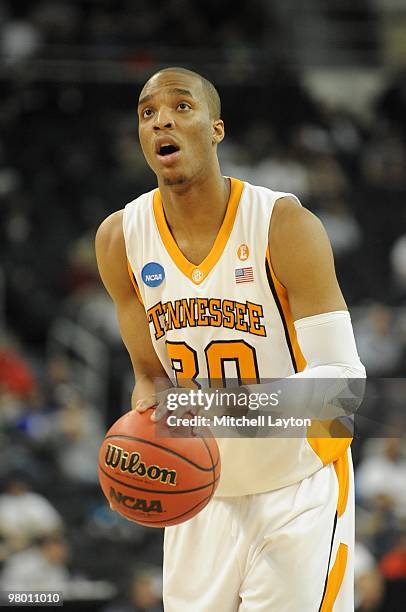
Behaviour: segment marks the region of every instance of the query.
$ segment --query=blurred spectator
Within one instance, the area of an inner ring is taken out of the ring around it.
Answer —
[[[76,240],[72,244],[69,248],[67,255],[67,271],[69,292],[79,291],[88,287],[98,286],[97,269],[94,247],[94,233],[93,231],[81,236]]]
[[[386,580],[386,592],[384,612],[389,611],[402,611],[406,609],[406,531],[404,522],[403,530],[398,542],[382,559],[380,563],[380,569]]]
[[[66,566],[68,551],[65,540],[59,535],[51,534],[42,538],[37,545],[25,550],[11,555],[4,565],[3,570],[0,575],[0,584],[3,590],[65,590],[69,580],[69,573]]]
[[[402,580],[406,583],[406,530],[405,528],[399,539],[399,543],[395,547],[385,554],[380,563],[380,568],[385,578],[389,580]]]
[[[405,130],[404,119],[406,112],[406,67],[402,66],[398,73],[394,76],[389,84],[379,98],[377,105],[378,113],[393,124],[399,127],[403,130],[404,136],[406,136]]]
[[[104,434],[104,429],[101,415],[85,401],[81,394],[73,388],[67,387],[63,391],[63,405],[56,414],[56,420],[55,451],[58,464],[62,474],[74,481],[86,483],[98,483],[98,478],[96,468],[99,448]]]
[[[17,474],[14,476],[10,476],[3,487],[3,491],[0,495],[0,533],[10,550],[15,550],[30,543],[36,537],[53,532],[63,527],[63,519],[48,500],[38,493],[30,491],[26,480],[23,475]]]
[[[325,109],[324,114],[326,118],[326,122],[329,128],[333,148],[350,159],[352,159],[359,154],[362,146],[362,130],[357,120],[347,110],[338,108],[332,109]]]
[[[46,0],[41,0],[31,11],[31,21],[35,24],[42,34],[47,43],[52,43],[75,42],[78,28],[79,28],[81,15],[79,3],[74,3],[55,0],[51,2]]]
[[[0,389],[18,398],[28,398],[33,394],[36,388],[36,383],[32,369],[24,358],[18,353],[16,348],[11,341],[3,342],[0,345]]]
[[[406,234],[404,234],[394,242],[393,246],[390,253],[390,258],[394,282],[402,296],[406,296]]]
[[[383,448],[380,454],[376,445],[374,454],[362,460],[356,472],[357,488],[361,501],[372,508],[392,511],[399,519],[406,519],[406,473],[405,440],[398,438],[389,438],[383,441]]]
[[[396,332],[393,313],[386,305],[377,303],[369,308],[365,317],[354,325],[356,339],[359,354],[362,362],[365,366],[369,376],[393,376],[398,373],[402,364],[402,360],[404,349],[402,337]]]
[[[376,186],[381,185],[390,190],[395,190],[406,187],[406,178],[405,174],[406,164],[406,150],[403,142],[398,133],[393,132],[378,125],[375,130],[370,141],[365,147],[362,152],[362,170],[366,181]]]
[[[103,609],[103,612],[163,612],[161,593],[162,593],[162,585],[161,570],[154,567],[145,567],[134,572],[130,580],[128,590],[128,597],[127,601],[119,601]]]
[[[380,573],[379,569],[373,556],[367,548],[359,542],[356,542],[354,556],[355,599],[355,608],[356,612],[374,612],[378,609],[379,605],[382,601],[384,592],[384,582]]]
[[[28,21],[22,20],[10,20],[3,28],[1,35],[1,54],[10,62],[14,62],[28,58],[36,53],[41,46],[42,40],[40,32],[35,28],[33,24]]]
[[[326,200],[333,200],[341,198],[347,195],[349,187],[348,177],[338,159],[333,155],[333,151],[329,150],[324,154],[318,154],[311,162],[309,166],[309,189],[312,199],[316,204],[317,208],[324,208]]]
[[[74,241],[67,254],[67,270],[66,277],[69,296],[61,303],[60,314],[76,321],[83,327],[112,344],[121,342],[114,305],[112,301],[100,285],[96,262],[94,246],[94,231],[85,234]]]
[[[219,156],[222,169],[225,175],[229,176],[242,177],[249,182],[253,183],[255,180],[255,173],[256,171],[251,164],[251,156],[247,148],[242,145],[232,141],[224,142],[224,146],[219,151]]]
[[[278,191],[292,192],[299,197],[305,197],[308,192],[308,174],[306,169],[301,162],[296,160],[290,155],[288,151],[279,150],[271,156],[264,159],[257,165],[252,179],[254,183]]]
[[[349,208],[343,200],[332,200],[331,202],[327,202],[327,206],[323,207],[318,214],[325,228],[330,239],[335,257],[338,258],[353,253],[360,245],[362,238],[362,234],[360,226]]]

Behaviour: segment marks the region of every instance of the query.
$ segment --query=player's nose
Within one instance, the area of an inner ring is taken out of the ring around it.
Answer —
[[[154,129],[157,131],[161,129],[170,129],[174,127],[174,121],[171,113],[169,109],[162,108],[155,114]]]

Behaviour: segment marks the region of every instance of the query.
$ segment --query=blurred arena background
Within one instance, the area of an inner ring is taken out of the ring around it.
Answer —
[[[37,0],[0,1],[0,530],[0,588],[63,589],[67,609],[112,612],[158,612],[161,608],[161,532],[126,522],[110,511],[98,489],[96,467],[97,449],[107,426],[128,408],[133,381],[129,361],[120,341],[112,305],[100,284],[95,265],[93,242],[96,228],[104,217],[154,185],[154,177],[146,166],[137,141],[136,102],[139,89],[149,75],[164,65],[182,65],[202,72],[218,86],[222,99],[227,138],[220,148],[223,172],[278,190],[292,191],[323,220],[334,248],[338,276],[351,310],[360,354],[370,376],[403,378],[406,374],[406,3],[402,0],[154,0]],[[356,439],[353,446],[357,481],[357,539],[356,564],[357,611],[394,612],[406,609],[406,468],[404,439]]]

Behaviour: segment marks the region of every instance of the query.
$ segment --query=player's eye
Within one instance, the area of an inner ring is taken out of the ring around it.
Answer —
[[[147,118],[151,116],[152,116],[153,112],[152,109],[148,108],[147,108],[142,111],[142,116],[143,118]]]
[[[185,102],[181,102],[183,103],[179,103],[177,109],[182,110],[180,111],[189,110],[191,109],[191,105]]]

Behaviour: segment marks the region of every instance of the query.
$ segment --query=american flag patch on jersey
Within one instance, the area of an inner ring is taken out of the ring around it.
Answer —
[[[235,279],[236,283],[251,282],[254,280],[253,274],[253,270],[252,266],[248,267],[235,269]]]

